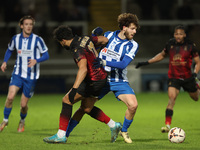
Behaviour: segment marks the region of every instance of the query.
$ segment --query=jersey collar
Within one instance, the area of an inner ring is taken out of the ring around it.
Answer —
[[[21,36],[20,34],[21,38],[26,39],[32,38],[33,34],[32,32],[29,37],[25,37],[23,36],[23,32],[21,32]]]
[[[130,40],[126,39],[122,39],[118,36],[120,32],[120,30],[115,31],[114,33],[118,40],[123,42],[128,41]]]

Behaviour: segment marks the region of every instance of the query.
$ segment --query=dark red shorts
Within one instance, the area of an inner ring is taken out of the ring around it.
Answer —
[[[84,80],[80,85],[77,91],[78,93],[84,97],[98,97],[102,89],[106,83],[107,82],[107,78],[104,78],[106,79],[96,81],[92,81]]]
[[[194,77],[190,77],[192,78],[184,79],[185,80],[179,79],[169,78],[168,81],[168,87],[174,87],[179,90],[180,90],[181,86],[184,90],[184,91],[191,92],[196,92],[197,90],[196,82]]]

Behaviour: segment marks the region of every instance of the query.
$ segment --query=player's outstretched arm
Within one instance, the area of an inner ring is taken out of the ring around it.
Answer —
[[[123,61],[115,62],[106,61],[106,66],[112,67],[120,69],[124,69],[129,65],[132,60],[132,58],[129,58],[131,57],[125,55],[123,59],[121,60]]]
[[[120,69],[124,69],[129,65],[132,60],[129,56],[125,56],[122,61],[116,62],[112,62],[104,60],[100,58],[96,58],[94,62],[93,61],[94,66],[96,69],[101,67],[103,66],[107,66],[116,68]]]
[[[134,68],[138,68],[142,66],[148,65],[152,63],[158,62],[164,59],[166,55],[165,51],[163,49],[163,51],[159,53],[155,56],[147,61],[143,62],[141,62],[137,63],[136,67]]]
[[[97,43],[95,43],[96,48],[97,47],[106,45],[108,42],[108,38],[103,36],[99,36],[96,38],[98,38]]]
[[[136,69],[142,66],[148,65],[150,63],[147,61],[143,62],[141,62],[137,63],[136,68],[135,66]]]

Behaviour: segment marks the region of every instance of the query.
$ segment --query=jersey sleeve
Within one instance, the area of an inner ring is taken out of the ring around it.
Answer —
[[[7,62],[11,56],[13,51],[12,51],[8,49],[7,50],[4,57],[4,62]]]
[[[8,48],[10,51],[14,51],[15,49],[15,40],[16,36],[17,35],[13,36],[8,45]]]
[[[128,51],[125,55],[131,58],[132,59],[134,59],[136,54],[137,54],[139,46],[138,43],[134,42],[133,44],[129,45],[129,50]]]
[[[124,69],[125,68],[129,65],[132,60],[131,58],[125,55],[125,56],[122,61],[118,62],[114,62],[106,61],[106,66],[112,67],[120,69]]]
[[[74,58],[77,63],[82,59],[86,59],[85,52],[83,48],[78,48],[80,49],[76,49],[74,52]]]
[[[37,44],[40,51],[40,53],[44,53],[48,51],[48,49],[44,41],[41,37],[38,37],[38,43]]]
[[[110,36],[111,31],[108,31],[104,33],[104,36],[108,38],[109,34]]]
[[[196,48],[196,44],[194,43],[192,43],[192,56],[194,57],[199,56],[198,51]]]
[[[94,44],[96,44],[98,41],[98,37],[96,36],[91,36],[91,39]]]
[[[163,49],[163,51],[167,54],[169,54],[170,47],[170,43],[168,41]]]
[[[42,53],[42,57],[41,57],[38,59],[36,59],[38,63],[45,61],[49,59],[49,55],[47,50],[45,53]]]

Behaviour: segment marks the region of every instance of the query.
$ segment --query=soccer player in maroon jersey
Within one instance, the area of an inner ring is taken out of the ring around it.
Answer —
[[[168,95],[169,99],[167,107],[165,113],[165,126],[161,128],[161,132],[165,133],[169,131],[173,114],[173,108],[175,104],[176,99],[179,93],[181,87],[186,91],[188,92],[190,96],[193,100],[198,101],[199,97],[199,87],[197,83],[198,79],[197,80],[197,75],[200,69],[200,61],[198,52],[197,52],[195,44],[193,42],[186,38],[185,28],[183,25],[179,25],[175,27],[174,34],[174,38],[170,39],[163,50],[154,57],[145,62],[139,62],[136,66],[136,68],[163,60],[165,56],[169,55],[169,60],[168,81]],[[193,58],[195,62],[194,74],[193,72],[192,74],[191,68]]]
[[[105,114],[99,108],[95,107],[95,111],[91,111],[93,107],[95,102],[98,100],[98,96],[101,90],[105,84],[107,80],[107,74],[103,68],[95,69],[93,65],[94,61],[98,55],[94,45],[103,45],[107,43],[108,39],[103,36],[96,37],[82,36],[81,37],[73,35],[71,28],[62,25],[55,29],[53,33],[56,40],[72,54],[74,60],[78,67],[78,70],[74,84],[70,91],[63,97],[62,104],[62,108],[60,116],[59,125],[59,129],[57,133],[53,136],[44,138],[44,142],[51,143],[66,143],[67,139],[66,138],[66,132],[72,113],[72,108],[73,104],[81,100],[82,100],[81,106],[84,111],[94,118],[98,119],[100,121],[106,123],[110,127],[111,131],[111,141],[112,139],[116,140],[118,134],[122,126],[121,123],[115,122],[111,119]]]

